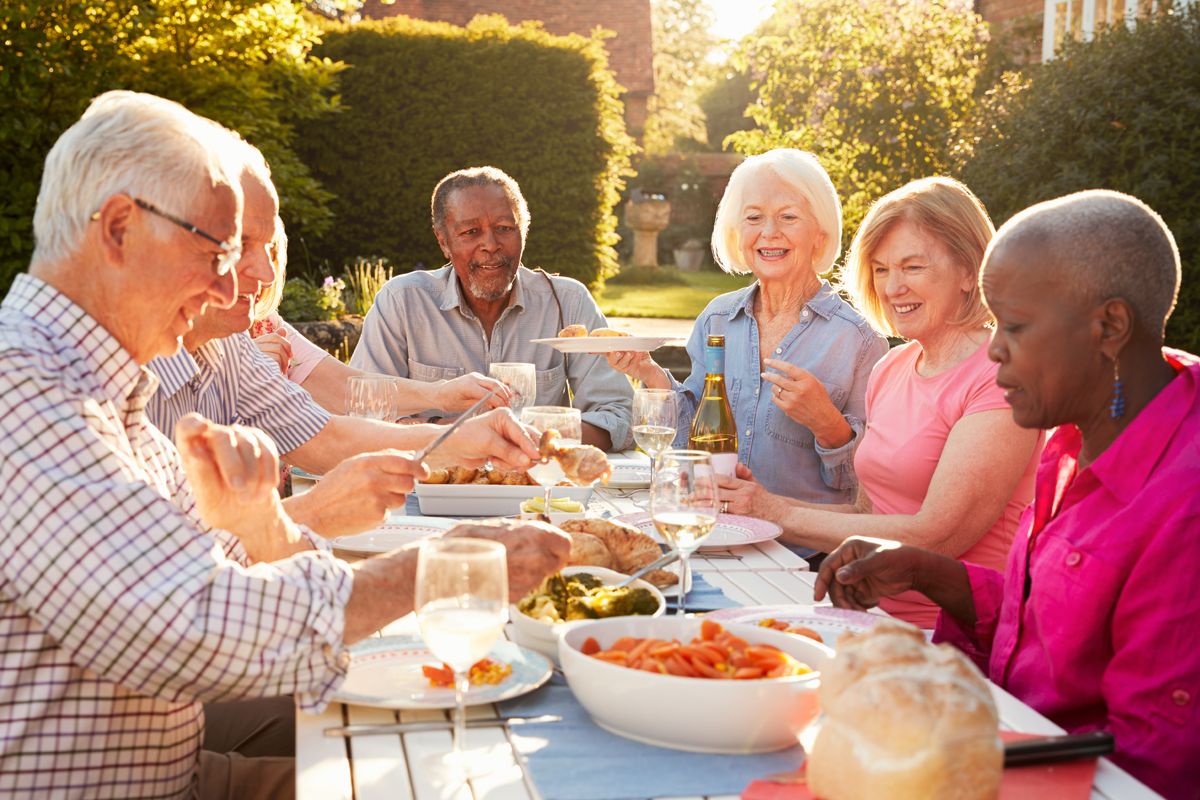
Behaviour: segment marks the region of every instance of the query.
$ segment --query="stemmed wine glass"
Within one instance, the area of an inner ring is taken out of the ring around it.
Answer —
[[[655,472],[655,465],[658,455],[672,444],[677,434],[678,417],[676,392],[671,389],[636,389],[633,408],[633,430],[635,442],[650,458],[652,484]]]
[[[510,407],[514,415],[519,418],[525,408],[534,402],[536,397],[536,376],[535,365],[531,363],[505,362],[499,362],[490,364],[488,376],[508,386],[514,395],[510,401]]]
[[[378,375],[359,375],[348,378],[345,402],[346,412],[348,416],[394,422],[398,416],[398,395],[396,379],[388,376]]]
[[[577,446],[581,444],[582,432],[581,413],[579,409],[557,406],[534,406],[524,409],[521,415],[521,422],[543,432],[553,429],[558,431],[560,444],[564,446]],[[555,484],[565,479],[565,474],[556,459],[550,459],[546,464],[538,463],[528,470],[530,477],[545,488],[545,513],[549,516],[552,490]]]
[[[454,671],[455,707],[453,751],[439,761],[459,783],[487,771],[486,765],[476,762],[474,771],[462,752],[465,729],[464,693],[468,690],[472,665],[486,656],[503,629],[508,601],[506,553],[503,544],[487,540],[467,538],[439,538],[425,541],[418,555],[415,596],[416,616],[426,647]]]
[[[701,451],[669,449],[659,455],[656,473],[651,485],[650,512],[654,527],[681,557],[681,580],[677,614],[683,617],[686,613],[685,598],[690,576],[689,569],[689,557],[708,537],[717,521],[718,513],[718,496],[715,472],[712,465],[711,454]]]

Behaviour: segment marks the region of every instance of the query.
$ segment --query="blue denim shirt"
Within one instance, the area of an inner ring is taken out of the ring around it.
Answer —
[[[756,479],[769,491],[811,503],[851,503],[856,482],[852,457],[865,430],[865,398],[868,378],[873,366],[888,352],[888,341],[870,327],[865,318],[842,298],[827,281],[820,290],[801,312],[799,322],[786,334],[772,357],[801,367],[822,381],[834,406],[845,416],[854,433],[849,444],[829,451],[816,443],[813,431],[789,418],[773,401],[772,384],[760,377],[759,330],[752,311],[759,284],[715,298],[698,318],[687,346],[694,370],[683,385],[671,378],[681,402],[675,447],[685,447],[690,424],[704,386],[706,336],[725,335],[725,378],[731,407],[738,424],[739,461],[751,469]]]

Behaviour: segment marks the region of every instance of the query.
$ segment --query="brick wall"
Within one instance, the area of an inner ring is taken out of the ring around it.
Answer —
[[[630,93],[624,98],[627,103],[638,98],[644,116],[645,97],[653,93],[654,85],[650,0],[490,0],[399,0],[386,6],[378,0],[366,0],[361,12],[364,18],[375,19],[400,15],[463,26],[478,14],[502,13],[512,25],[529,20],[541,20],[548,32],[555,35],[574,33],[587,35],[598,26],[617,33],[604,44],[610,55],[610,66],[616,73],[616,80]]]
[[[983,19],[994,27],[1002,28],[1016,20],[1024,17],[1033,16],[1040,22],[1044,14],[1045,4],[1044,0],[975,0],[974,6],[975,10]],[[1036,34],[1036,46],[1032,55],[1032,60],[1041,61],[1042,32],[1039,25]]]

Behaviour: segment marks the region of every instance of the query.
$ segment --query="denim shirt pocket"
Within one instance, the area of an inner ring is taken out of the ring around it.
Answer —
[[[536,370],[537,397],[535,402],[539,405],[569,405],[565,396],[566,374],[564,366],[560,364],[545,370]],[[580,387],[574,385],[573,391],[578,393]]]
[[[735,420],[737,419],[737,405],[742,381],[738,378],[726,379],[729,403],[734,414]]]
[[[815,436],[809,428],[794,421],[777,405],[772,401],[768,407],[766,421],[766,432],[772,438],[790,445],[808,450],[815,450]],[[834,384],[825,384],[831,401],[838,409],[846,396],[846,390]]]
[[[443,380],[452,380],[466,373],[466,369],[459,367],[439,367],[426,365],[410,359],[408,363],[409,373],[409,378],[423,382],[435,382]]]

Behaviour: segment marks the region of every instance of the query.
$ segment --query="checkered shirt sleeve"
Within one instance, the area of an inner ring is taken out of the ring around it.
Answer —
[[[293,693],[305,710],[321,709],[342,681],[349,658],[341,644],[345,606],[352,588],[351,572],[324,547],[280,562],[249,565],[233,536],[198,525],[193,499],[174,447],[145,417],[144,407],[157,382],[98,324],[78,307],[42,282],[22,274],[0,308],[0,681],[0,796],[170,797],[184,795],[191,787],[203,732],[200,703]]]

